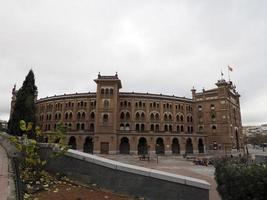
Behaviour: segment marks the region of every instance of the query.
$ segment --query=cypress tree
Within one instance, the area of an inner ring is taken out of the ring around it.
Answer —
[[[10,117],[8,125],[9,134],[21,136],[22,132],[19,125],[20,120],[24,120],[26,123],[31,122],[33,123],[33,127],[31,132],[29,136],[30,138],[34,138],[34,132],[36,124],[36,111],[35,100],[37,93],[37,88],[35,85],[35,81],[34,74],[32,70],[30,70],[23,83],[23,85],[18,91],[16,95],[16,100],[13,112]]]

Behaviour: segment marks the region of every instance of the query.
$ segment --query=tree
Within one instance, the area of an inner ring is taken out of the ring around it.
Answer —
[[[217,190],[221,196],[222,200],[267,200],[267,169],[266,164],[259,164],[249,163],[243,158],[224,158],[215,162],[215,179],[217,183]]]
[[[23,136],[22,135],[23,133],[21,129],[19,124],[21,119],[24,119],[26,123],[27,123],[31,122],[33,127],[30,133],[29,134],[29,138],[35,138],[34,132],[36,124],[36,113],[35,100],[37,93],[37,88],[35,85],[35,81],[34,74],[32,70],[30,70],[23,83],[23,85],[18,91],[16,96],[16,100],[13,112],[8,123],[8,132],[13,135]]]

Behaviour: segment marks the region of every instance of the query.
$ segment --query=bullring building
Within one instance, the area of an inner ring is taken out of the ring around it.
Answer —
[[[199,92],[192,88],[192,98],[178,97],[158,94],[127,92],[119,92],[123,85],[117,74],[113,76],[104,76],[99,74],[95,82],[97,86],[95,93],[80,93],[59,95],[38,99],[36,102],[38,123],[42,131],[52,135],[56,128],[57,124],[61,123],[66,127],[67,133],[66,143],[72,148],[89,153],[112,154],[144,154],[148,153],[153,154],[197,154],[210,153],[212,154],[223,153],[234,148],[238,149],[243,147],[242,129],[239,98],[240,96],[232,83],[222,79],[217,81],[216,88]],[[12,100],[15,101],[14,94]]]

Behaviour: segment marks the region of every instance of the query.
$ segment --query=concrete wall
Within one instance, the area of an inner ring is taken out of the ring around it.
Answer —
[[[63,173],[72,178],[86,184],[94,183],[101,187],[120,193],[130,195],[136,197],[145,197],[145,199],[158,200],[173,200],[171,199],[180,200],[209,200],[209,193],[210,185],[205,181],[188,177],[173,174],[151,169],[126,164],[81,152],[74,150],[68,150],[65,155],[59,158],[48,161],[47,169],[55,173],[59,172]],[[52,148],[44,145],[41,148],[42,157],[48,158],[52,151]]]
[[[255,159],[256,163],[260,164],[261,163],[267,162],[267,155],[255,155]]]

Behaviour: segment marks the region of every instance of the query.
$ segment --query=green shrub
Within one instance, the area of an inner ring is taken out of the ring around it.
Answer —
[[[236,158],[224,158],[215,162],[215,178],[218,185],[217,189],[223,200],[267,200],[267,168],[265,164],[260,165],[254,164],[247,164],[244,159]]]

